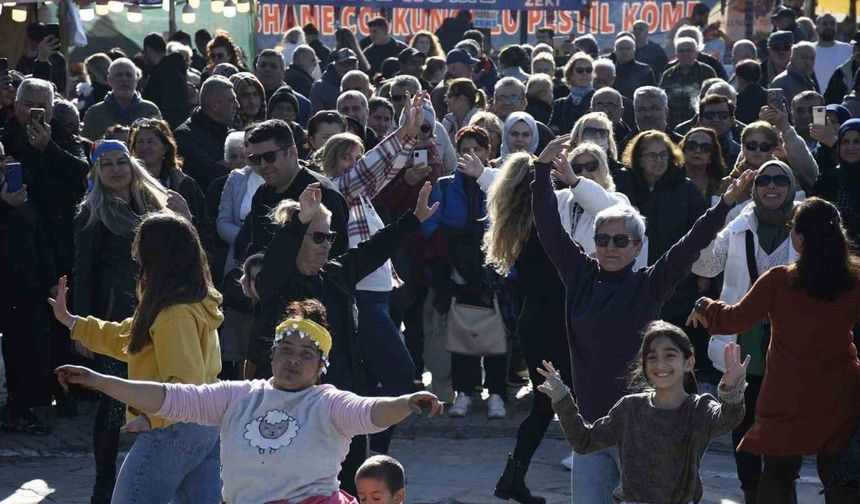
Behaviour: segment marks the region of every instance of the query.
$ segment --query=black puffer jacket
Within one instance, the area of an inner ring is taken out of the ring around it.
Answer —
[[[271,377],[269,350],[274,330],[288,303],[309,298],[318,298],[325,306],[333,342],[330,357],[331,367],[323,379],[342,390],[351,390],[360,393],[365,387],[362,359],[357,338],[354,295],[356,284],[363,278],[383,265],[405,237],[420,228],[420,223],[413,213],[409,213],[381,230],[366,241],[334,259],[330,259],[316,275],[303,275],[295,264],[308,226],[296,219],[279,228],[268,247],[256,284],[260,300],[252,329],[249,347],[249,359],[258,366],[256,377]]]
[[[77,205],[84,196],[86,188],[86,177],[89,167],[83,143],[77,138],[67,134],[60,123],[55,120],[51,122],[52,139],[42,153],[30,146],[23,129],[16,118],[11,117],[0,135],[6,154],[22,164],[23,180],[27,186],[29,199],[34,203],[39,226],[44,234],[47,247],[59,276],[71,273],[74,254],[74,217],[77,211]]]
[[[156,104],[160,110],[164,119],[169,123],[171,128],[175,129],[185,121],[189,116],[191,109],[188,93],[188,88],[186,84],[188,67],[182,55],[178,53],[166,55],[151,71],[142,92],[143,99],[148,100]]]
[[[657,78],[652,68],[645,64],[634,60],[623,64],[616,63],[616,78],[613,87],[623,96],[632,100],[636,89],[643,86],[652,86],[657,84]]]
[[[198,107],[192,112],[191,116],[173,131],[178,145],[178,152],[184,160],[183,169],[184,173],[193,178],[204,193],[213,179],[228,174],[229,170],[223,161],[224,157],[224,143],[229,131],[228,126],[216,122]]]

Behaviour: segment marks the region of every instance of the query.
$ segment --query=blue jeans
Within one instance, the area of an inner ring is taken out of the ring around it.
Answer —
[[[377,384],[381,384],[382,394],[386,396],[399,396],[410,392],[415,374],[415,366],[399,330],[392,321],[389,310],[389,302],[390,292],[365,291],[359,290],[354,293],[358,310],[358,340],[370,391],[375,391]],[[392,431],[391,427],[384,432],[371,436],[371,450],[380,453],[387,453]]]
[[[578,453],[574,453],[573,463],[571,473],[572,497],[573,504],[615,504],[611,493],[620,483],[619,457],[617,447],[611,447],[586,455],[582,455]]]
[[[221,502],[219,426],[206,426],[190,423],[179,423],[166,427],[140,433],[121,466],[112,498],[112,504],[217,504]]]

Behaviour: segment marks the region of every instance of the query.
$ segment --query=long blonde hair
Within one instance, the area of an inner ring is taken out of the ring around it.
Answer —
[[[589,141],[584,141],[575,147],[568,155],[569,162],[573,163],[574,159],[580,155],[585,154],[589,155],[597,161],[599,167],[597,172],[598,174],[598,180],[595,181],[607,191],[614,191],[615,187],[614,180],[609,170],[606,152],[599,146]]]
[[[318,150],[314,157],[325,175],[329,177],[336,177],[335,169],[339,160],[357,146],[359,146],[364,154],[364,146],[361,139],[353,133],[342,133],[334,135],[327,140],[322,149]]]
[[[78,211],[88,210],[89,215],[84,227],[88,227],[99,221],[105,225],[113,233],[122,235],[132,233],[136,227],[143,219],[146,213],[158,211],[166,208],[169,194],[159,181],[152,176],[139,160],[128,155],[131,175],[131,181],[129,190],[132,202],[145,214],[140,216],[133,216],[128,212],[120,213],[120,209],[127,209],[127,205],[116,196],[112,195],[105,190],[101,177],[101,171],[100,158],[94,161],[91,171],[93,187],[79,205]]]
[[[485,254],[487,264],[492,266],[500,275],[507,275],[522,251],[529,237],[533,223],[531,204],[530,172],[531,172],[533,155],[521,152],[510,154],[500,170],[499,176],[489,189],[487,197],[487,216],[490,225],[484,235],[482,249]]]

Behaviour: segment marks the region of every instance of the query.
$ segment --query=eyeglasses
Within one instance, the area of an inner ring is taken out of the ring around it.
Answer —
[[[592,108],[596,110],[603,109],[615,109],[619,108],[619,105],[615,103],[609,102],[596,102],[592,103]]]
[[[701,142],[701,143],[691,140],[687,140],[684,145],[684,150],[689,151],[710,152],[714,145],[710,142]]]
[[[708,112],[702,112],[701,115],[702,118],[709,121],[724,121],[730,117],[730,113],[727,111],[710,111]]]
[[[583,128],[582,136],[587,137],[594,137],[607,138],[609,133],[607,129],[600,128],[594,127],[587,127],[589,126]]]
[[[495,100],[499,101],[512,102],[516,102],[524,99],[524,95],[515,94],[517,95],[495,95]]]
[[[306,236],[310,236],[315,244],[320,245],[327,241],[330,243],[334,242],[337,236],[337,232],[333,232],[335,231],[329,233],[321,232],[306,233]]]
[[[667,160],[669,157],[669,151],[658,152],[647,152],[642,154],[643,158],[649,161],[654,162]]]
[[[402,101],[407,97],[404,95],[397,94],[399,95],[391,95],[390,97],[393,102],[400,102]]]
[[[591,172],[597,171],[599,168],[599,163],[595,161],[591,162],[572,164],[571,166],[575,174],[579,174],[584,171]]]
[[[273,163],[277,158],[277,153],[285,149],[282,147],[277,149],[267,152],[260,154],[248,154],[247,159],[249,165],[254,166],[258,166],[264,161],[267,163]]]
[[[608,247],[610,241],[618,248],[626,248],[632,242],[639,242],[640,240],[631,238],[631,237],[625,234],[612,235],[602,233],[594,235],[595,244],[599,247],[603,248]]]
[[[430,133],[432,129],[430,125],[425,123],[420,126],[420,130],[422,134],[426,135]]]
[[[777,45],[769,46],[769,49],[773,50],[775,52],[789,52],[791,49],[791,45],[784,45],[781,44]]]
[[[574,71],[579,74],[589,74],[593,72],[593,68],[591,67],[574,67]]]
[[[747,150],[752,151],[770,152],[774,149],[774,145],[770,143],[764,142],[759,143],[755,141],[745,142],[744,146]]]
[[[755,183],[756,187],[764,187],[768,186],[772,183],[779,187],[788,187],[790,184],[790,178],[786,175],[781,174],[779,175],[760,175],[755,178]]]

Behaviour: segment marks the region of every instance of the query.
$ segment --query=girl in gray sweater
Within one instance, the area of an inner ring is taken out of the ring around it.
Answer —
[[[704,489],[699,474],[700,463],[711,438],[730,432],[743,419],[746,369],[750,359],[740,360],[740,347],[732,343],[725,347],[726,371],[718,388],[718,400],[708,394],[698,395],[693,374],[695,360],[690,340],[680,328],[663,321],[654,321],[646,327],[630,385],[635,388],[644,388],[645,392],[623,396],[605,416],[591,424],[585,423],[570,392],[551,363],[543,361],[544,369],[537,369],[547,380],[537,389],[549,396],[568,440],[577,453],[587,454],[612,446],[618,446],[621,470],[621,485],[612,493],[616,501],[626,503],[683,504],[700,501]]]

